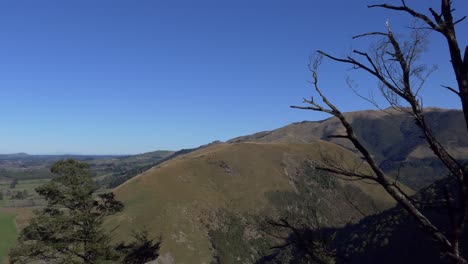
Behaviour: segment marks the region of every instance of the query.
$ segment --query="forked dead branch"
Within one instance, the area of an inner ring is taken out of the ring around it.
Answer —
[[[353,180],[357,179],[375,182],[383,187],[419,224],[441,247],[441,255],[449,258],[455,263],[468,263],[466,257],[460,254],[460,244],[465,228],[465,224],[468,212],[468,170],[435,137],[425,119],[423,104],[419,92],[433,69],[418,64],[418,60],[423,56],[425,43],[428,30],[440,33],[447,42],[454,74],[458,87],[443,86],[451,93],[456,94],[460,99],[466,123],[468,129],[468,46],[465,47],[465,52],[463,57],[456,36],[456,25],[465,20],[466,16],[454,20],[452,2],[447,0],[441,0],[440,12],[436,12],[433,8],[429,9],[430,16],[414,10],[402,0],[400,6],[384,4],[369,5],[368,8],[382,8],[406,13],[425,25],[412,27],[413,31],[409,39],[403,40],[395,36],[390,25],[387,20],[387,27],[385,32],[372,32],[359,35],[353,38],[374,37],[381,38],[379,43],[368,51],[355,50],[348,57],[337,57],[319,50],[315,58],[310,65],[314,90],[321,102],[317,102],[313,97],[304,100],[305,106],[291,106],[295,108],[323,112],[338,118],[345,129],[345,133],[331,136],[349,140],[370,168],[371,172],[365,172],[342,166],[335,160],[333,165],[329,160],[317,168]],[[353,69],[362,71],[378,80],[380,84],[379,91],[381,95],[393,109],[406,113],[413,119],[423,135],[428,145],[436,157],[444,164],[456,184],[456,188],[446,188],[443,203],[447,210],[447,216],[451,224],[448,232],[444,232],[430,221],[419,207],[417,202],[400,188],[397,181],[390,180],[379,166],[376,160],[356,134],[351,123],[339,109],[328,98],[319,84],[319,66],[323,58],[352,66]]]

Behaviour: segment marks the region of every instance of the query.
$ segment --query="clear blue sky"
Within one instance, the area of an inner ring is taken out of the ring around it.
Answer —
[[[300,103],[302,98],[310,95],[308,58],[316,49],[323,49],[337,55],[345,55],[354,47],[364,44],[351,41],[351,36],[368,31],[385,30],[385,22],[388,18],[396,31],[411,19],[389,11],[367,9],[365,5],[373,1],[237,0],[187,1],[54,0],[6,0],[0,3],[0,153],[26,152],[31,153],[125,154],[138,153],[160,149],[176,149],[193,147],[216,140],[225,140],[242,135],[275,128],[297,121],[322,119],[326,116],[311,112],[289,109],[289,105]],[[344,82],[346,76],[351,75],[364,93],[377,86],[377,82],[365,76],[358,75],[335,63],[328,62],[322,66],[321,81],[326,92],[335,103],[347,112],[372,107],[351,95]],[[433,76],[425,91],[424,104],[449,108],[460,108],[457,99],[440,88],[439,84],[454,84],[445,46],[438,35],[433,34],[426,60],[441,67]],[[468,1],[454,1],[458,15],[468,15]],[[466,21],[459,29],[460,43],[468,43],[468,29]],[[407,1],[419,10],[421,1]]]

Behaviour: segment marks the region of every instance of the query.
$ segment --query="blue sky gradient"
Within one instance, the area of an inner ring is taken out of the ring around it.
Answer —
[[[302,98],[310,96],[311,86],[306,82],[311,79],[307,67],[309,56],[319,48],[337,55],[346,55],[355,47],[365,48],[370,42],[351,40],[351,36],[369,31],[384,31],[387,18],[395,31],[403,32],[411,20],[408,16],[384,10],[367,10],[366,5],[375,1],[321,1],[305,0],[277,1],[273,0],[199,1],[43,0],[0,1],[0,129],[0,153],[26,152],[33,154],[130,154],[162,149],[177,149],[193,147],[217,140],[225,140],[241,135],[277,128],[295,121],[324,119],[328,116],[311,112],[289,109],[289,105],[300,104]],[[333,101],[345,111],[373,108],[355,97],[345,85],[346,76],[351,76],[364,94],[378,86],[377,82],[367,76],[349,70],[342,65],[327,61],[321,68],[321,85]],[[461,108],[456,98],[440,88],[440,84],[449,85],[454,83],[446,47],[440,36],[433,32],[424,62],[439,65],[439,70],[433,74],[423,93],[425,105],[449,108]],[[466,22],[459,27],[459,42],[464,46],[468,41],[468,27]],[[468,1],[454,1],[458,16],[467,15]],[[427,10],[421,3],[437,6],[437,0],[407,2],[416,9]]]

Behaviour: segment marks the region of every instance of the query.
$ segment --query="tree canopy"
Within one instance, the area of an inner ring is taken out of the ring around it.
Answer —
[[[118,262],[133,263],[145,263],[136,261],[128,262],[127,260],[136,258],[124,254],[142,251],[155,251],[146,254],[148,258],[143,261],[156,259],[160,241],[156,243],[143,234],[136,237],[136,242],[129,244],[112,245],[109,234],[103,230],[102,225],[105,217],[115,214],[123,210],[123,204],[116,200],[112,192],[108,193],[96,194],[98,188],[88,171],[89,165],[71,159],[55,162],[50,171],[56,176],[49,182],[35,190],[46,200],[47,204],[43,209],[36,211],[28,226],[21,231],[17,245],[10,252],[10,262],[15,263],[29,263],[36,260],[44,261],[48,263],[114,263]]]

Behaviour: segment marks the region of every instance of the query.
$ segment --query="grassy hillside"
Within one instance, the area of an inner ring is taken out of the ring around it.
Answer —
[[[437,160],[428,147],[422,135],[412,119],[408,115],[394,110],[380,111],[368,110],[348,113],[344,114],[352,124],[358,137],[362,140],[387,173],[395,176],[399,170],[401,182],[414,189],[420,189],[447,175],[446,171],[441,163]],[[233,143],[238,142],[269,142],[302,143],[310,142],[321,139],[334,142],[348,148],[353,149],[349,141],[343,139],[327,138],[331,135],[343,134],[344,130],[337,118],[330,118],[319,122],[304,122],[296,123],[271,131],[267,131],[236,138],[229,141]],[[436,137],[450,152],[453,156],[463,160],[468,160],[468,137],[462,111],[456,110],[450,110],[434,108],[428,108],[425,113],[426,119]]]
[[[4,258],[7,256],[8,251],[10,247],[14,242],[16,238],[17,232],[15,224],[15,216],[12,214],[8,213],[4,211],[0,208],[0,232],[1,236],[0,243],[0,263],[3,263]]]
[[[155,236],[161,234],[163,238],[161,259],[169,263],[210,263],[215,255],[219,256],[223,252],[245,252],[242,248],[250,248],[245,244],[261,237],[252,219],[261,219],[278,216],[288,208],[295,208],[295,204],[307,202],[307,206],[312,206],[319,211],[321,222],[324,226],[341,226],[359,220],[365,215],[370,215],[393,204],[393,200],[378,187],[360,182],[342,181],[328,174],[319,173],[314,170],[313,162],[320,160],[320,151],[327,150],[348,163],[358,162],[356,157],[350,152],[334,144],[321,141],[307,144],[255,143],[231,144],[217,144],[174,158],[155,167],[132,179],[115,189],[116,197],[125,203],[125,211],[109,220],[109,227],[119,225],[115,240],[126,239],[132,229],[145,226]],[[249,252],[248,256],[230,254],[222,263],[252,263],[254,252]],[[226,229],[233,218],[243,225],[238,224],[230,226],[240,229],[236,236],[226,234]]]

